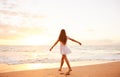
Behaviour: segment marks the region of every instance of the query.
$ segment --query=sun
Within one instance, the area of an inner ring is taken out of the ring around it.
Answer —
[[[41,37],[42,36],[33,35],[31,36],[27,36],[29,37],[24,38],[24,40],[23,40],[25,45],[44,45],[46,43],[45,38]]]

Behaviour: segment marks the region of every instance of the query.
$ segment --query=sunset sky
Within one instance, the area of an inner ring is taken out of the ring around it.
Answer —
[[[67,34],[68,36],[77,40],[81,42],[85,45],[92,45],[92,44],[96,45],[100,44],[107,45],[120,45],[120,0],[0,0],[0,45],[50,45],[54,43],[58,37],[59,33],[62,28],[66,29]]]

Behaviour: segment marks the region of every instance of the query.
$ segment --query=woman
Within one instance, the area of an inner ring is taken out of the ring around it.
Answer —
[[[70,74],[70,71],[72,71],[71,67],[67,58],[67,55],[65,55],[71,53],[70,49],[68,48],[66,44],[68,39],[81,45],[81,43],[67,36],[65,30],[63,28],[61,31],[58,39],[50,49],[50,52],[52,50],[55,45],[59,42],[60,42],[60,51],[62,55],[60,68],[59,71],[63,70],[62,69],[62,65],[63,67],[64,61],[65,61],[69,69],[67,73],[65,74],[68,75]]]

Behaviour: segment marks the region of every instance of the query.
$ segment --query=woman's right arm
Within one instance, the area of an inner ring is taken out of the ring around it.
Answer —
[[[58,39],[50,49],[50,52],[54,47],[59,41]]]

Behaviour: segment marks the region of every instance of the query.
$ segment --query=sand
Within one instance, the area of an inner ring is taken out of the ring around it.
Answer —
[[[0,77],[120,77],[120,61],[114,62],[99,62],[98,60],[98,63],[93,61],[87,61],[89,62],[84,63],[86,62],[81,62],[84,64],[78,64],[77,62],[76,66],[73,62],[74,65],[72,65],[72,73],[71,71],[70,75],[60,74],[59,70],[58,72],[58,67],[52,67],[55,65],[48,66],[48,68],[40,68],[42,66],[41,64],[39,68],[39,64],[38,67],[36,64],[32,64],[31,68],[29,67],[28,69],[29,64],[15,65],[10,65],[0,64]],[[65,66],[62,71],[64,73],[66,73],[68,69],[65,67],[67,66]],[[32,66],[34,65],[34,67]],[[57,66],[59,66],[58,64]],[[87,63],[89,64],[86,64]]]

